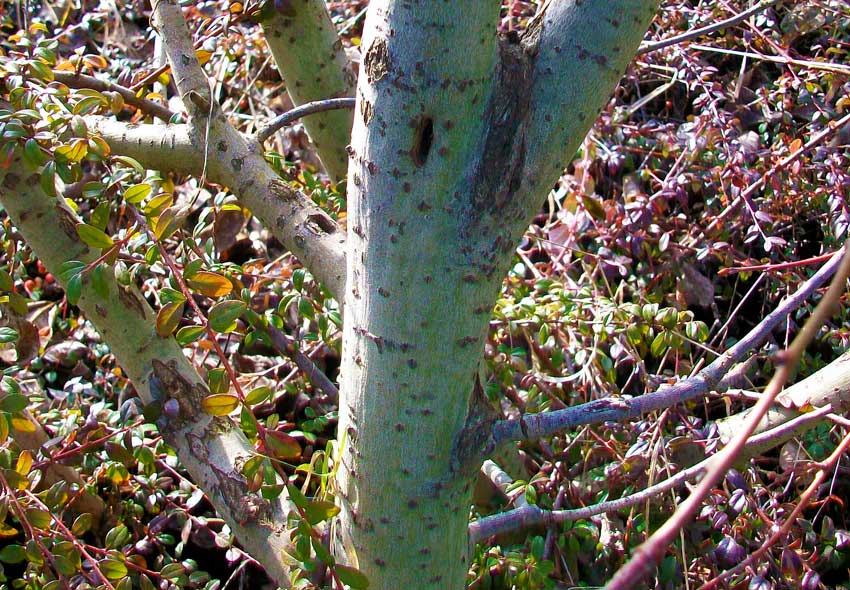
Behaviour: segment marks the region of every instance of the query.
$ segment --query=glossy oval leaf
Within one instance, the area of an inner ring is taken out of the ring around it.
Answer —
[[[156,322],[156,331],[159,336],[165,338],[170,336],[176,329],[183,315],[185,305],[181,302],[172,301],[163,306],[157,313]]]
[[[216,298],[224,296],[228,294],[232,291],[232,284],[227,278],[217,273],[206,271],[199,271],[191,277],[187,279],[188,286],[194,290],[206,296]]]
[[[236,321],[247,308],[247,306],[244,302],[237,300],[229,300],[218,303],[211,308],[208,315],[210,327],[217,332],[222,333],[229,333],[236,329]]]
[[[77,232],[81,240],[88,245],[92,247],[101,249],[110,247],[114,244],[114,240],[103,231],[91,225],[83,223],[78,223],[76,226]]]
[[[235,410],[239,405],[239,401],[238,397],[232,394],[215,394],[205,397],[202,401],[202,409],[208,414],[215,416],[224,416],[229,414]]]

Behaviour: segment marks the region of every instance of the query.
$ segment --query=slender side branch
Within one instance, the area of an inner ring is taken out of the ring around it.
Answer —
[[[839,269],[827,292],[780,360],[780,365],[758,402],[734,438],[712,458],[705,475],[698,486],[678,508],[674,514],[645,542],[633,552],[631,559],[615,573],[605,588],[613,590],[625,590],[633,588],[652,572],[668,547],[685,524],[693,518],[702,503],[716,484],[731,467],[762,418],[766,413],[786,382],[793,374],[806,348],[820,328],[833,313],[842,293],[846,292],[846,281],[850,268],[850,250],[845,246]]]
[[[742,339],[693,377],[680,382],[670,387],[630,399],[598,400],[548,413],[523,416],[519,419],[499,422],[494,425],[492,437],[494,446],[509,440],[534,440],[579,425],[622,420],[674,405],[706,393],[749,351],[763,343],[774,328],[790,313],[795,310],[839,268],[845,248],[841,248],[829,262],[820,269],[793,294],[784,300]]]
[[[84,271],[79,306],[107,342],[146,404],[164,405],[168,398],[176,401],[179,409],[176,416],[157,422],[167,442],[175,449],[182,464],[208,496],[215,509],[226,521],[248,552],[261,559],[268,573],[281,585],[288,582],[288,569],[281,557],[289,542],[284,530],[270,524],[285,522],[290,509],[285,498],[269,501],[248,491],[247,483],[239,468],[256,453],[240,429],[228,418],[215,418],[199,412],[200,399],[208,393],[207,387],[173,338],[160,338],[155,331],[155,314],[136,288],[118,285],[110,267],[103,271],[106,293],[94,288],[90,273]],[[59,199],[50,197],[40,188],[39,173],[29,173],[20,157],[15,156],[8,171],[0,170],[0,203],[40,260],[58,278],[62,263],[73,260],[91,264],[101,253],[92,251],[79,239],[76,229],[79,218]]]
[[[323,0],[290,0],[277,4],[268,19],[262,23],[267,43],[293,103],[297,107],[313,101],[342,97],[353,97],[355,90],[355,75]],[[318,112],[304,120],[305,127],[327,172],[333,181],[344,180],[348,167],[348,156],[344,148],[349,144],[353,118],[352,111]]]
[[[639,55],[651,52],[674,45],[698,38],[737,24],[777,3],[779,0],[763,0],[752,7],[724,20],[718,21],[706,26],[691,30],[679,35],[655,42],[642,44],[638,51]]]
[[[280,129],[292,122],[308,115],[342,109],[352,109],[355,105],[355,97],[346,97],[344,98],[338,98],[308,102],[286,112],[274,118],[268,122],[261,128],[257,134],[257,140],[264,143],[268,138]]]
[[[643,503],[683,484],[704,472],[714,459],[714,455],[696,464],[687,468],[664,480],[628,496],[580,508],[561,510],[546,510],[534,505],[525,505],[505,512],[482,518],[470,524],[469,529],[470,544],[475,544],[494,536],[534,527],[556,525],[581,519],[586,519],[599,514],[614,512]],[[738,459],[760,456],[765,450],[776,447],[800,429],[817,423],[832,411],[828,406],[805,414],[795,419],[750,438]]]
[[[60,82],[72,88],[88,88],[103,92],[111,91],[120,94],[125,103],[137,108],[143,112],[161,119],[167,123],[175,114],[164,106],[156,102],[140,98],[130,89],[115,83],[83,74],[61,71],[53,71],[55,81]]]

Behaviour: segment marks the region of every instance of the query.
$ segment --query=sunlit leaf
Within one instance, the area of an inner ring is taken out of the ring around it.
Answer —
[[[179,329],[175,337],[177,341],[181,346],[185,346],[194,342],[204,334],[205,330],[203,326],[186,326]]]
[[[218,303],[211,308],[209,312],[209,323],[211,328],[217,332],[222,333],[229,333],[236,329],[236,321],[243,312],[248,308],[244,302],[236,300],[229,300]]]
[[[114,240],[104,232],[96,227],[83,223],[78,223],[76,226],[77,232],[83,242],[92,247],[100,249],[110,247],[114,244]]]
[[[176,329],[183,315],[185,305],[181,302],[170,302],[165,305],[158,311],[156,319],[156,331],[159,336],[165,338],[170,336]]]
[[[199,271],[190,278],[187,279],[188,286],[194,290],[206,296],[216,298],[224,296],[228,294],[232,291],[232,284],[227,278],[219,274],[207,271]]]
[[[239,405],[239,401],[238,397],[232,394],[215,394],[205,397],[202,401],[202,407],[205,412],[214,416],[224,416],[229,414],[235,410]]]
[[[29,450],[23,450],[19,455],[17,460],[15,469],[19,474],[23,476],[27,476],[32,468],[33,462],[33,458]]]

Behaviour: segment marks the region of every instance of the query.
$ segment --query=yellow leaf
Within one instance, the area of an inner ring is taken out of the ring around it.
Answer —
[[[206,296],[215,298],[227,295],[232,291],[232,284],[227,278],[219,274],[207,271],[199,271],[186,281],[189,287],[198,292]]]
[[[206,413],[215,416],[224,416],[229,414],[237,408],[239,404],[237,396],[230,394],[214,394],[206,397],[202,400],[202,407]]]
[[[184,302],[173,301],[168,303],[159,310],[156,319],[156,331],[159,336],[163,338],[167,338],[174,332],[182,318],[184,307]]]
[[[201,49],[196,51],[196,56],[200,64],[203,65],[207,63],[210,59],[213,54],[209,51]]]
[[[12,425],[15,430],[19,432],[26,433],[32,433],[36,431],[36,427],[32,422],[26,419],[19,416],[12,416],[11,419]]]
[[[33,460],[32,456],[29,450],[23,450],[20,454],[17,460],[16,466],[16,470],[19,474],[26,477],[32,468]]]
[[[9,538],[17,536],[20,532],[18,530],[10,526],[5,523],[0,523],[0,538]]]

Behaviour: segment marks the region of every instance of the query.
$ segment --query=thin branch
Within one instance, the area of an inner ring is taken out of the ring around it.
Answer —
[[[292,122],[308,115],[339,109],[350,109],[355,107],[355,98],[351,97],[345,97],[314,101],[306,103],[292,109],[274,118],[263,126],[257,134],[257,141],[264,142],[276,132],[283,127]]]
[[[180,6],[175,0],[153,0],[151,22],[161,39],[178,91],[191,118],[201,121],[207,118],[213,100],[207,77],[197,58],[195,47]]]
[[[614,512],[640,504],[679,486],[696,477],[706,469],[713,460],[712,456],[664,480],[628,496],[595,504],[587,507],[563,510],[546,510],[534,505],[526,505],[498,514],[481,518],[469,524],[470,543],[475,544],[494,536],[526,529],[530,527],[557,525],[581,519],[586,519],[599,514]],[[742,454],[746,458],[759,455],[765,450],[780,445],[802,429],[817,423],[832,413],[832,408],[828,406],[814,410],[760,434],[750,438]]]
[[[827,292],[780,360],[781,364],[737,435],[719,452],[712,459],[702,480],[675,512],[651,537],[634,551],[630,560],[618,570],[605,587],[611,590],[627,590],[641,583],[654,569],[663,556],[665,551],[685,524],[691,520],[708,494],[731,467],[761,419],[767,412],[784,385],[793,374],[806,348],[822,325],[833,315],[841,296],[846,290],[846,279],[850,271],[850,250],[845,246],[839,269]]]
[[[156,102],[138,97],[131,89],[109,81],[82,74],[62,71],[53,71],[54,80],[72,88],[86,88],[96,90],[100,92],[117,92],[123,99],[125,103],[137,108],[143,112],[168,122],[175,114],[166,107]]]
[[[314,386],[325,394],[330,402],[337,404],[339,399],[339,390],[325,373],[319,369],[313,361],[299,349],[297,341],[282,331],[273,326],[269,325],[260,329],[267,331],[273,346],[278,353],[291,359],[308,378]]]
[[[704,233],[708,235],[719,228],[725,219],[735,212],[739,206],[763,187],[768,179],[795,161],[808,151],[836,133],[850,122],[850,112],[839,120],[829,122],[824,129],[812,136],[808,142],[781,160],[757,180],[751,184],[743,191],[709,224]]]
[[[737,24],[777,3],[779,0],[763,0],[750,8],[736,15],[709,25],[692,30],[679,35],[658,41],[642,44],[638,51],[638,55],[640,55],[698,38]]]
[[[630,399],[602,399],[552,412],[523,416],[518,419],[500,421],[493,426],[492,435],[493,446],[512,440],[533,440],[580,425],[622,420],[671,406],[704,394],[717,384],[730,368],[748,352],[764,342],[772,330],[792,312],[801,306],[808,297],[837,271],[847,247],[843,247],[820,269],[793,294],[784,300],[744,337],[696,375],[667,388]]]
[[[828,472],[834,469],[850,445],[850,434],[846,434],[838,446],[826,460],[817,464],[818,470],[809,486],[803,493],[794,509],[778,529],[755,551],[744,560],[731,569],[723,572],[713,579],[700,586],[698,590],[709,590],[721,582],[740,572],[760,559],[767,551],[787,534],[791,526],[795,523],[825,480]]]

